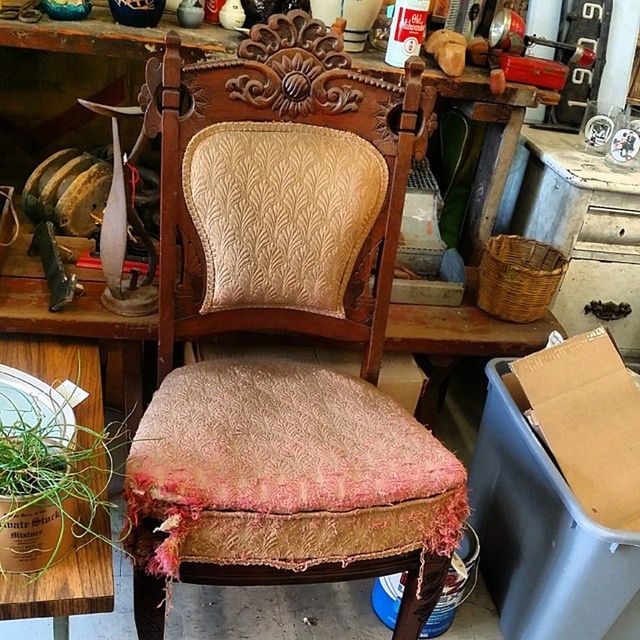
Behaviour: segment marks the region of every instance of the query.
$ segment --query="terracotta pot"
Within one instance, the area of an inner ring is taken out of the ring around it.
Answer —
[[[355,52],[363,51],[370,31],[381,9],[384,0],[311,0],[311,8],[312,16],[323,21],[327,26],[331,26],[338,17],[344,18],[347,23],[344,35],[344,47],[346,51]]]
[[[0,568],[6,573],[26,573],[39,571],[48,565],[51,559],[55,564],[63,559],[74,547],[75,539],[72,532],[73,523],[69,517],[61,512],[59,508],[45,498],[4,521],[5,515],[19,507],[33,502],[39,496],[35,495],[15,498],[0,496]],[[63,502],[63,511],[77,518],[77,502],[75,498],[66,498]],[[56,547],[63,525],[64,529],[60,545],[56,552]]]

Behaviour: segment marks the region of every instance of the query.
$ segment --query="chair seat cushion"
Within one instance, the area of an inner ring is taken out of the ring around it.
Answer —
[[[280,362],[217,360],[188,365],[172,372],[157,391],[138,429],[127,465],[127,494],[129,514],[134,525],[129,547],[135,547],[135,527],[144,516],[157,518],[168,537],[146,561],[148,568],[158,574],[177,575],[180,560],[242,564],[258,564],[301,569],[316,563],[382,557],[423,547],[431,552],[448,554],[456,544],[462,520],[466,515],[466,473],[460,462],[400,406],[365,381],[317,366]]]

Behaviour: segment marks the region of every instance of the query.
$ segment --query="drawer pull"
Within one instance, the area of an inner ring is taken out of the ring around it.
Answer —
[[[632,308],[630,304],[623,302],[618,304],[611,301],[609,302],[596,301],[594,300],[585,306],[585,314],[593,313],[596,318],[603,321],[612,321],[624,318],[628,316],[632,313]]]

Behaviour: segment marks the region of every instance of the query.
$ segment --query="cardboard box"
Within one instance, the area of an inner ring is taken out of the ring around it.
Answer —
[[[568,340],[564,343],[511,363],[514,378],[506,375],[504,380],[518,405],[525,410],[530,422],[555,459],[568,484],[586,513],[596,522],[612,529],[640,532],[640,392],[626,368],[609,334],[601,328]]]
[[[319,364],[346,374],[358,376],[360,371],[361,353],[356,351],[332,348],[301,346],[265,345],[248,345],[210,342],[201,342],[188,345],[185,357],[187,363],[223,357],[229,357],[241,359],[248,358],[264,360],[284,360],[290,362]],[[394,399],[413,415],[419,400],[426,388],[428,378],[415,361],[412,355],[407,353],[390,353],[383,356],[379,385],[380,390]]]

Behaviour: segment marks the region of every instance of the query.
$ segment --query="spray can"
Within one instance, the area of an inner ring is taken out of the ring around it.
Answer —
[[[385,60],[387,64],[397,67],[403,67],[407,59],[414,55],[419,55],[421,45],[424,39],[429,12],[430,0],[398,0],[396,3]]]

